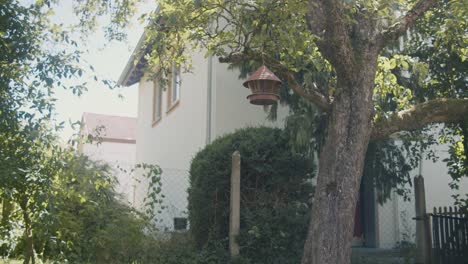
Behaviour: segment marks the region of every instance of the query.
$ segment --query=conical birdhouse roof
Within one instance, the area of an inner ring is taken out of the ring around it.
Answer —
[[[282,83],[280,79],[272,72],[265,66],[263,65],[248,78],[243,84],[244,87],[248,88],[248,83],[252,81],[261,80],[269,80],[279,82],[280,84]]]

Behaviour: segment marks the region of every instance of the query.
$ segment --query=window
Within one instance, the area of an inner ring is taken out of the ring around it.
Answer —
[[[168,89],[168,111],[172,110],[178,103],[180,98],[181,82],[180,68],[175,66],[172,67],[171,75],[169,76]]]
[[[188,223],[187,218],[181,217],[176,217],[172,220],[174,220],[174,230],[180,231],[183,230],[187,230],[187,227]]]
[[[152,117],[153,125],[155,124],[161,119],[162,115],[162,100],[163,90],[161,86],[158,82],[157,80],[154,81],[153,92],[153,101],[152,105],[153,109]]]
[[[180,91],[181,81],[180,70],[178,67],[175,71],[174,78],[173,82],[174,82],[173,86],[172,101],[174,103],[178,101],[180,97]]]

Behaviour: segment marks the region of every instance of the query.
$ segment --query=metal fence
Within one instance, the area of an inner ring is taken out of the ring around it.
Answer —
[[[416,226],[414,218],[415,216],[415,211],[414,198],[405,198],[395,193],[392,193],[391,198],[384,203],[379,205],[378,210],[378,228],[379,234],[377,246],[380,248],[391,249],[403,247],[408,247],[415,243],[416,231]]]
[[[450,263],[457,264],[464,264],[468,263],[468,213],[459,211],[457,208],[448,207],[442,208],[434,208],[432,216],[432,246],[433,262],[436,264]]]
[[[393,191],[388,199],[382,203],[378,203],[374,193],[374,209],[373,216],[374,234],[374,245],[370,246],[365,243],[366,236],[365,232],[361,232],[361,236],[353,251],[357,253],[353,263],[413,263],[417,259],[419,250],[416,245],[417,235],[417,221],[414,190],[406,198]],[[431,215],[432,249],[433,263],[459,263],[468,264],[468,217],[455,211],[440,208]],[[155,222],[156,228],[163,232],[185,231],[189,229],[187,205],[188,205],[189,171],[175,168],[162,168],[161,181],[161,193],[164,198],[160,206]],[[130,205],[139,210],[144,211],[145,198],[148,193],[148,179],[144,178],[138,170],[131,172],[133,164],[119,164],[120,171],[127,171],[123,173],[117,173],[118,184],[116,190],[122,194],[122,199]],[[370,200],[361,201],[364,205],[363,210],[367,210],[366,205]],[[369,225],[366,220],[361,224]],[[365,217],[369,219],[369,211]]]
[[[415,241],[416,237],[415,208],[414,196],[406,197],[401,196],[393,191],[385,202],[379,203],[376,198],[374,201],[366,200],[368,204],[363,206],[363,210],[366,210],[363,224],[365,232],[361,238],[362,242],[353,246],[352,264],[387,264],[414,263],[415,252],[416,250]],[[374,204],[369,207],[369,203]]]
[[[189,183],[189,174],[187,170],[172,168],[162,168],[161,181],[161,201],[153,211],[157,212],[154,220],[156,228],[161,231],[182,231],[188,229],[187,213],[188,197],[187,191]],[[117,189],[122,195],[125,202],[142,212],[146,210],[145,205],[145,198],[147,198],[149,181],[144,175],[142,171],[138,169],[134,171],[128,171],[122,182],[119,180]]]
[[[414,199],[405,199],[394,192],[386,202],[380,204],[375,201],[376,205],[375,220],[376,244],[370,247],[384,249],[392,249],[414,245],[416,228],[414,219],[415,215]],[[187,207],[188,203],[189,171],[175,168],[162,168],[161,183],[162,193],[164,197],[155,224],[159,230],[164,231],[186,230],[189,228]],[[142,173],[137,170],[132,173],[123,174],[118,176],[119,183],[117,189],[122,195],[125,202],[139,210],[144,212],[144,200],[148,193],[148,179],[142,178]],[[364,241],[366,237],[363,234],[356,246],[369,247]],[[120,165],[120,167],[130,168],[132,164]],[[364,222],[363,225],[370,224]],[[365,206],[363,210],[367,210]]]

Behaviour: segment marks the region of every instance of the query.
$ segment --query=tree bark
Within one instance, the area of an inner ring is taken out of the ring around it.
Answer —
[[[337,91],[330,114],[326,139],[320,154],[319,169],[313,204],[311,220],[302,260],[302,264],[343,264],[350,263],[351,255],[351,245],[353,233],[354,215],[367,147],[370,139],[373,110],[372,96],[377,60],[378,51],[370,49],[363,53],[363,63],[351,65],[352,71],[360,74],[349,74],[353,79],[344,78],[338,75]]]
[[[27,199],[23,198],[20,205],[23,212],[23,218],[25,227],[24,236],[25,243],[24,254],[24,264],[35,264],[35,258],[34,245],[32,229],[32,223],[28,212],[27,205]]]
[[[460,123],[461,132],[463,139],[462,138],[462,143],[464,148],[465,164],[464,163],[465,168],[468,168],[468,119],[466,116],[468,116],[468,115],[465,115],[465,120]],[[464,176],[468,176],[468,173],[467,175]]]
[[[400,36],[406,32],[417,20],[420,17],[428,10],[443,1],[439,0],[420,0],[415,3],[412,9],[410,10],[403,16],[398,20],[398,22],[391,27],[383,31],[378,41],[380,46],[386,46],[389,42],[394,41]]]
[[[410,131],[423,128],[425,126],[432,123],[459,123],[463,124],[464,120],[468,114],[468,99],[455,99],[439,98],[415,105],[409,109],[394,113],[387,118],[383,118],[377,121],[373,126],[373,130],[371,136],[373,140],[377,140],[386,138],[395,132],[404,131]]]
[[[336,92],[328,117],[328,123],[325,142],[320,153],[319,168],[310,222],[302,260],[302,264],[346,264],[351,262],[351,247],[353,232],[354,216],[364,164],[365,156],[372,132],[373,104],[372,98],[378,55],[385,45],[395,40],[414,24],[416,20],[439,1],[435,0],[419,0],[407,14],[402,17],[397,25],[381,31],[373,18],[369,18],[368,13],[356,14],[356,24],[349,24],[345,18],[342,2],[335,0],[309,0],[307,22],[310,31],[319,37],[316,43],[321,53],[334,67],[337,78]]]
[[[9,221],[12,209],[13,209],[13,205],[9,199],[5,197],[4,196],[2,203],[2,218],[0,224],[4,229],[5,230],[9,230]]]
[[[329,112],[331,107],[330,98],[316,90],[305,91],[302,87],[296,80],[292,71],[288,68],[274,61],[267,58],[262,54],[252,51],[248,53],[235,53],[228,56],[219,58],[219,62],[224,63],[238,64],[243,62],[246,60],[251,60],[253,59],[262,60],[267,63],[268,67],[275,71],[279,72],[278,74],[289,82],[290,87],[295,93],[304,98],[315,105],[321,110],[325,112]]]

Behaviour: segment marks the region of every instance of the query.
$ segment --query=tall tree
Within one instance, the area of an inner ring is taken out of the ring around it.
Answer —
[[[432,87],[432,95],[413,96],[411,89],[402,85],[397,78],[397,71],[416,68],[419,63],[432,63],[399,55],[398,40],[405,36],[418,20],[429,20],[437,14],[451,14],[439,16],[437,34],[424,41],[446,43],[445,39],[453,40],[451,49],[458,60],[464,61],[467,55],[466,44],[466,25],[467,6],[465,1],[423,0],[414,1],[386,0],[266,0],[253,1],[233,0],[229,1],[209,0],[159,0],[160,12],[149,15],[152,21],[147,28],[147,47],[141,51],[150,53],[145,56],[150,68],[167,73],[174,61],[190,70],[190,55],[193,50],[206,50],[208,55],[217,55],[222,62],[243,67],[264,63],[285,81],[285,87],[295,93],[303,104],[311,104],[326,117],[325,136],[320,149],[319,169],[310,225],[301,263],[307,264],[350,263],[354,213],[367,150],[370,142],[384,139],[393,133],[417,130],[433,123],[461,123],[468,113],[468,98],[460,93],[442,92],[449,84],[442,82]],[[466,79],[462,79],[461,91],[466,91]],[[382,102],[391,103],[392,107],[382,107]],[[118,13],[119,5],[114,5],[113,14]],[[100,0],[89,0],[95,7]],[[315,78],[329,74],[326,79]]]
[[[53,159],[60,148],[57,143],[57,137],[55,133],[59,126],[53,127],[54,103],[55,105],[54,88],[61,87],[78,92],[84,87],[68,85],[64,80],[79,77],[83,71],[79,64],[81,53],[63,26],[52,22],[51,17],[53,13],[52,2],[40,1],[29,3],[22,1],[0,0],[0,161],[0,196],[4,202],[0,233],[5,238],[16,234],[11,231],[12,217],[16,216],[24,226],[24,263],[35,263],[37,246],[34,240],[34,228],[43,216],[47,214],[47,199],[54,176],[52,170],[54,164]],[[12,249],[8,243],[2,243],[0,250],[1,257],[8,256]]]

